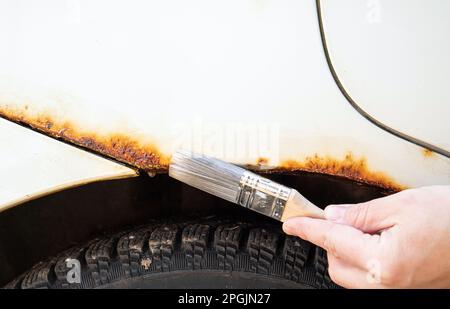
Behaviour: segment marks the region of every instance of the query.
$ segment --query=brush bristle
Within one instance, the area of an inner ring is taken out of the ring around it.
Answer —
[[[202,155],[195,154],[187,151],[177,151],[172,157],[172,161],[169,167],[169,176],[187,184],[226,200],[235,203],[237,198],[241,177],[245,170],[235,165],[213,158]]]

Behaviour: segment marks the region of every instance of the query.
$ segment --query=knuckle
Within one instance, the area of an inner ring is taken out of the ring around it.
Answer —
[[[406,285],[405,275],[404,268],[399,262],[395,261],[389,261],[384,263],[381,273],[381,281],[384,285],[394,287],[402,287]]]
[[[348,207],[350,208],[346,211],[345,217],[345,221],[351,225],[355,226],[357,228],[363,229],[371,224],[370,220],[371,220],[369,215],[370,213],[370,204],[366,203],[356,205]]]
[[[399,194],[398,197],[402,205],[412,205],[416,203],[418,199],[422,194],[422,192],[415,190],[411,189],[407,189],[398,193]]]

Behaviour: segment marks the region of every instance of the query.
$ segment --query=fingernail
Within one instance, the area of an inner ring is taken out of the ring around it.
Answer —
[[[345,207],[341,206],[336,206],[332,205],[334,206],[329,206],[325,208],[325,217],[326,219],[331,221],[338,222],[342,220],[344,216],[346,209]]]
[[[292,235],[294,230],[294,225],[290,220],[286,220],[288,221],[284,222],[282,227],[283,231],[287,234]]]

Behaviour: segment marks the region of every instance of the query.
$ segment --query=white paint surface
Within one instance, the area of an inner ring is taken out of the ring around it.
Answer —
[[[341,159],[350,151],[357,158],[366,157],[370,170],[383,172],[400,184],[411,187],[430,184],[450,184],[450,160],[441,156],[424,157],[421,148],[386,133],[368,122],[351,107],[339,91],[329,71],[322,48],[314,1],[280,0],[217,0],[113,1],[5,0],[0,3],[0,107],[18,108],[30,116],[45,112],[58,121],[68,120],[87,131],[95,131],[101,136],[119,132],[143,143],[152,143],[167,157],[180,146],[238,163],[255,164],[259,156],[268,158],[268,167],[273,167],[288,159],[300,161],[315,154]],[[448,130],[438,138],[442,141],[448,137]]]
[[[0,118],[0,212],[16,205],[49,193],[96,181],[137,176],[136,172],[131,169],[45,136]]]
[[[450,2],[437,0],[354,0],[328,1],[321,1],[323,22],[329,53],[340,80],[351,97],[357,102],[360,107],[381,122],[401,132],[450,151],[450,37]]]

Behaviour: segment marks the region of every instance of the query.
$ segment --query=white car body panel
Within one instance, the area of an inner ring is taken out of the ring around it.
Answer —
[[[450,80],[450,17],[450,2],[435,0],[428,1],[414,0],[372,0],[368,1],[354,0],[321,1],[321,11],[326,40],[330,57],[339,79],[349,94],[360,107],[379,121],[404,133],[450,152],[450,89],[448,85]]]
[[[319,30],[316,8],[314,1],[280,0],[167,0],[163,1],[41,0],[5,0],[0,3],[0,115],[7,119],[26,123],[47,134],[61,138],[148,171],[165,170],[174,150],[184,148],[211,155],[233,162],[263,169],[299,170],[337,175],[393,189],[436,184],[450,184],[450,159],[394,136],[369,122],[350,106],[339,90],[326,63]],[[448,141],[450,130],[436,132],[435,140]],[[13,152],[0,151],[0,162],[10,162]],[[31,163],[29,173],[34,174]]]
[[[101,180],[116,179],[136,176],[137,174],[134,170],[72,146],[68,145],[0,118],[0,143],[1,147],[0,156],[0,212],[24,202],[53,192]]]

